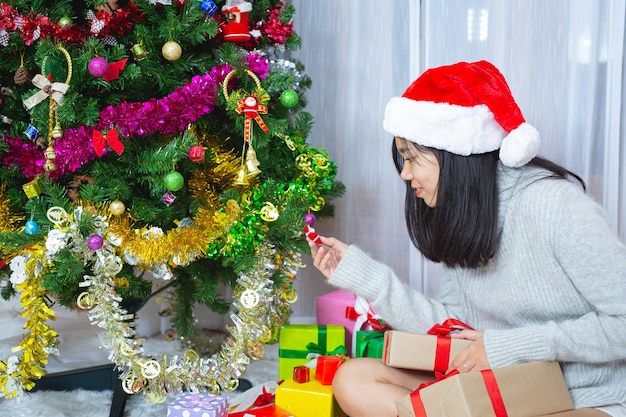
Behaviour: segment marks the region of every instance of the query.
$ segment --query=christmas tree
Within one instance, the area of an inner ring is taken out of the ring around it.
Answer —
[[[288,319],[297,296],[292,282],[307,250],[305,234],[315,239],[314,218],[333,215],[330,201],[343,193],[343,185],[335,179],[337,168],[326,152],[306,143],[314,118],[305,112],[305,92],[311,85],[301,64],[287,55],[301,44],[290,22],[295,8],[276,0],[74,1],[76,0],[0,2],[0,242],[0,280],[3,298],[20,297],[25,321],[23,339],[8,358],[0,358],[0,385],[3,396],[12,397],[32,388],[45,373],[46,359],[59,344],[53,325],[56,307],[88,309],[89,320],[103,329],[105,344],[128,393],[142,392],[150,400],[159,401],[169,392],[184,389],[233,390],[250,360],[262,357],[264,344],[276,342],[278,327]],[[168,301],[177,335],[188,338],[193,332],[194,306],[200,303],[229,318],[228,337],[216,353],[202,356],[190,349],[180,358],[151,358],[134,331],[134,313],[156,293]],[[218,288],[225,284],[234,290],[232,298],[220,295]]]

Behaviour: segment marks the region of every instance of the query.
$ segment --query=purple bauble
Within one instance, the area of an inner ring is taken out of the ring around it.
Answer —
[[[87,243],[88,247],[92,250],[96,250],[100,249],[103,245],[103,241],[102,237],[96,234],[92,234],[87,240]]]
[[[90,60],[88,64],[88,69],[91,74],[95,77],[100,77],[104,76],[107,72],[109,68],[109,64],[106,59],[98,56]]]
[[[306,213],[304,216],[305,225],[312,226],[315,224],[316,220],[316,218],[314,214],[310,213]]]

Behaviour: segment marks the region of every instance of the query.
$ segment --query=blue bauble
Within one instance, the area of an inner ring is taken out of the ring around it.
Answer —
[[[40,226],[33,220],[28,220],[25,225],[25,229],[24,230],[26,234],[30,235],[34,235],[39,233],[40,231]]]

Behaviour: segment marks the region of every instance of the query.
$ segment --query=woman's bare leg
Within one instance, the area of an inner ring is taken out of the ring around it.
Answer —
[[[350,417],[394,417],[398,415],[395,405],[395,400],[414,391],[421,383],[434,381],[433,373],[405,370],[386,366],[380,359],[370,358],[353,358],[344,363],[338,370],[333,381],[333,393],[342,410]]]

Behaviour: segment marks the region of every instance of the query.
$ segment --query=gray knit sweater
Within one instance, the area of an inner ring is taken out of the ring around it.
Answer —
[[[403,284],[388,267],[376,261],[355,246],[350,246],[329,281],[332,285],[350,290],[370,300],[373,308],[397,330],[424,332],[449,317],[454,317],[484,332],[484,341],[489,364],[494,368],[531,361],[556,360],[560,362],[576,408],[599,406],[626,402],[626,248],[611,229],[601,208],[575,184],[565,180],[541,179],[547,172],[531,167],[513,169],[501,166],[499,171],[501,244],[496,256],[484,267],[477,269],[447,268],[442,279],[440,295],[435,299],[427,298],[418,291]]]

